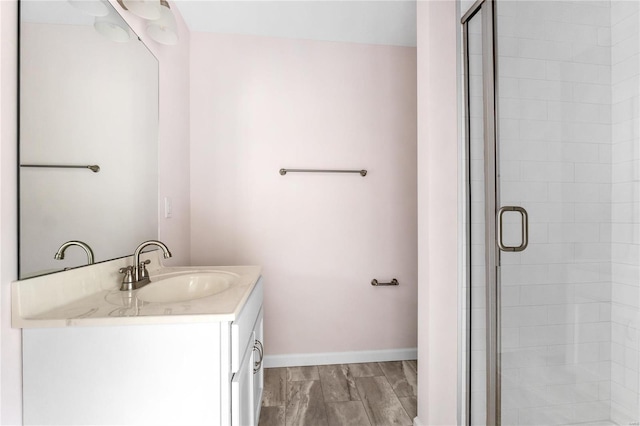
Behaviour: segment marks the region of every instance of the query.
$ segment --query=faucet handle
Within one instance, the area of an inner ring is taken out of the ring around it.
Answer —
[[[120,290],[122,291],[126,291],[133,290],[134,288],[133,268],[132,266],[128,266],[119,269],[119,272],[124,275],[121,286]]]

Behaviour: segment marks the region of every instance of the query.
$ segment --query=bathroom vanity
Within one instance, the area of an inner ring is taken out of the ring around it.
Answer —
[[[151,283],[139,290],[120,291],[117,270],[131,259],[122,259],[66,272],[13,283],[13,326],[23,329],[24,424],[125,424],[254,425],[258,423],[263,383],[262,359],[263,355],[263,287],[259,266],[173,268],[161,266],[157,256],[152,253],[149,268]]]

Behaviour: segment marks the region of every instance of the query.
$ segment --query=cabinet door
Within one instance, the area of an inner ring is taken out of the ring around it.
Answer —
[[[253,384],[253,372],[255,359],[254,354],[254,346],[255,334],[251,332],[251,338],[243,354],[239,369],[234,375],[231,384],[231,402],[232,410],[231,414],[232,426],[251,426],[255,425],[253,397],[254,399]]]
[[[255,335],[254,358],[255,358],[253,374],[253,393],[254,413],[254,417],[257,425],[259,419],[263,389],[263,383],[264,377],[263,368],[264,350],[263,327],[263,311],[261,309],[256,322],[254,330]]]

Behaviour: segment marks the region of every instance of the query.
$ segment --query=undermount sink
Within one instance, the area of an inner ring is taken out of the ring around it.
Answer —
[[[152,276],[152,282],[138,291],[136,297],[140,300],[153,303],[163,303],[182,302],[211,296],[223,292],[232,286],[238,280],[238,275],[233,273],[221,271],[207,271],[205,272],[193,272],[176,275],[160,276],[154,280]]]

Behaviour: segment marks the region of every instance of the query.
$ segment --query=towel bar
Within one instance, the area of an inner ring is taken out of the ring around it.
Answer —
[[[285,175],[289,172],[296,172],[319,173],[358,173],[363,177],[367,175],[367,170],[344,170],[322,169],[287,169],[283,168],[279,170],[280,175]]]
[[[398,286],[399,284],[398,280],[394,278],[390,281],[392,282],[384,283],[378,282],[378,280],[377,279],[373,279],[371,282],[371,285],[374,286]]]
[[[40,168],[73,168],[88,169],[96,173],[100,171],[100,167],[97,165],[85,165],[87,166],[79,165],[53,165],[31,164],[23,164],[19,167]]]

